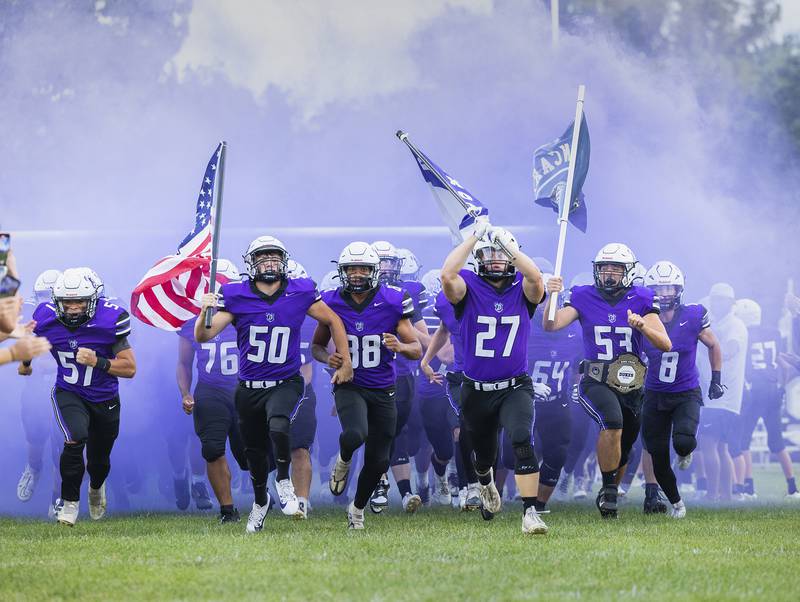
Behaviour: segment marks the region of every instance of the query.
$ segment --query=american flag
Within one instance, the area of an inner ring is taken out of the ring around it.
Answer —
[[[221,142],[207,164],[196,207],[194,227],[179,245],[177,253],[160,259],[144,276],[133,291],[131,299],[131,310],[136,317],[146,324],[170,331],[177,331],[188,321],[199,314],[202,295],[208,291],[212,245],[216,174],[223,146]]]

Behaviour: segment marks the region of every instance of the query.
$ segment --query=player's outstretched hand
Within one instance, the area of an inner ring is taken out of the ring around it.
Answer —
[[[628,324],[637,330],[644,328],[645,323],[643,318],[639,314],[635,313],[628,309],[627,312]]]
[[[47,352],[51,349],[51,345],[47,339],[43,337],[26,337],[21,339],[11,347],[14,359],[21,361],[29,361],[34,358]]]
[[[10,297],[0,298],[0,332],[11,333],[17,325],[19,315],[23,301],[22,296],[16,295]]]
[[[563,289],[563,278],[559,276],[553,276],[548,279],[546,285],[546,289],[548,293],[560,293]]]

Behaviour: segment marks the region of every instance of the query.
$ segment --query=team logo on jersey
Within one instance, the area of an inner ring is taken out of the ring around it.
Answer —
[[[500,302],[495,302],[494,304],[494,308],[497,313],[502,313],[502,312],[504,308],[503,304]]]
[[[74,350],[78,348],[78,341],[75,339],[69,339],[68,342],[69,347]]]
[[[615,323],[617,318],[616,314],[609,313],[608,316],[608,321],[611,323]]]
[[[266,313],[266,318],[267,322],[271,323],[272,322],[275,320],[275,314],[271,312],[267,312],[269,313]]]
[[[556,358],[558,354],[559,353],[555,350],[550,350],[550,354],[551,358]]]
[[[355,328],[358,332],[362,332],[364,330],[365,326],[364,322],[360,321],[359,321],[355,323]]]

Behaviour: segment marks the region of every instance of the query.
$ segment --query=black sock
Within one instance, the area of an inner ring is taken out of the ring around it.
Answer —
[[[441,463],[432,452],[431,457],[431,462],[435,473],[440,477],[445,475],[447,467],[447,463]]]
[[[537,503],[537,499],[536,495],[531,497],[522,497],[523,505],[523,514],[530,507],[535,507]]]
[[[492,482],[492,473],[489,469],[484,475],[476,471],[478,479],[481,485],[486,486]]]
[[[646,498],[657,497],[658,493],[659,486],[657,484],[647,483],[646,482],[645,493]]]
[[[257,484],[253,481],[253,487],[255,502],[258,506],[263,506],[267,504],[267,487],[266,483]]]
[[[602,474],[602,479],[603,487],[607,487],[612,485],[616,486],[617,469],[611,471],[604,471],[600,474]]]
[[[233,514],[234,510],[234,506],[231,504],[229,505],[221,505],[220,508],[220,513],[224,515],[228,515]]]
[[[543,512],[546,508],[546,502],[541,501],[537,498],[534,505],[538,513],[539,512]]]
[[[795,477],[791,477],[787,479],[786,478],[787,483],[788,493],[790,495],[795,493],[798,491],[796,486]]]
[[[411,487],[409,478],[396,481],[401,498],[408,494],[412,493]]]
[[[733,495],[737,495],[743,493],[744,489],[744,486],[740,484],[734,483],[732,487],[732,491]]]
[[[752,478],[745,478],[744,483],[745,493],[752,495],[754,494],[754,483]]]
[[[708,488],[707,483],[707,479],[704,477],[698,477],[696,483],[696,489],[699,490],[707,491]]]
[[[290,446],[290,438],[288,432],[284,432],[276,430],[271,430],[269,434],[272,445],[274,460],[277,472],[276,477],[276,481],[281,481],[289,478],[289,471],[291,451]]]

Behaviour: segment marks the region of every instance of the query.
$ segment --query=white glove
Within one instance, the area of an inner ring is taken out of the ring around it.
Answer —
[[[476,218],[473,228],[472,234],[479,240],[483,239],[487,233],[492,227],[487,217],[481,217]]]
[[[551,393],[551,388],[547,385],[543,383],[533,382],[534,398],[542,400],[547,400]]]
[[[493,244],[506,250],[514,257],[518,254],[519,248],[513,237],[509,231],[500,227],[491,227],[488,233],[489,239]]]

